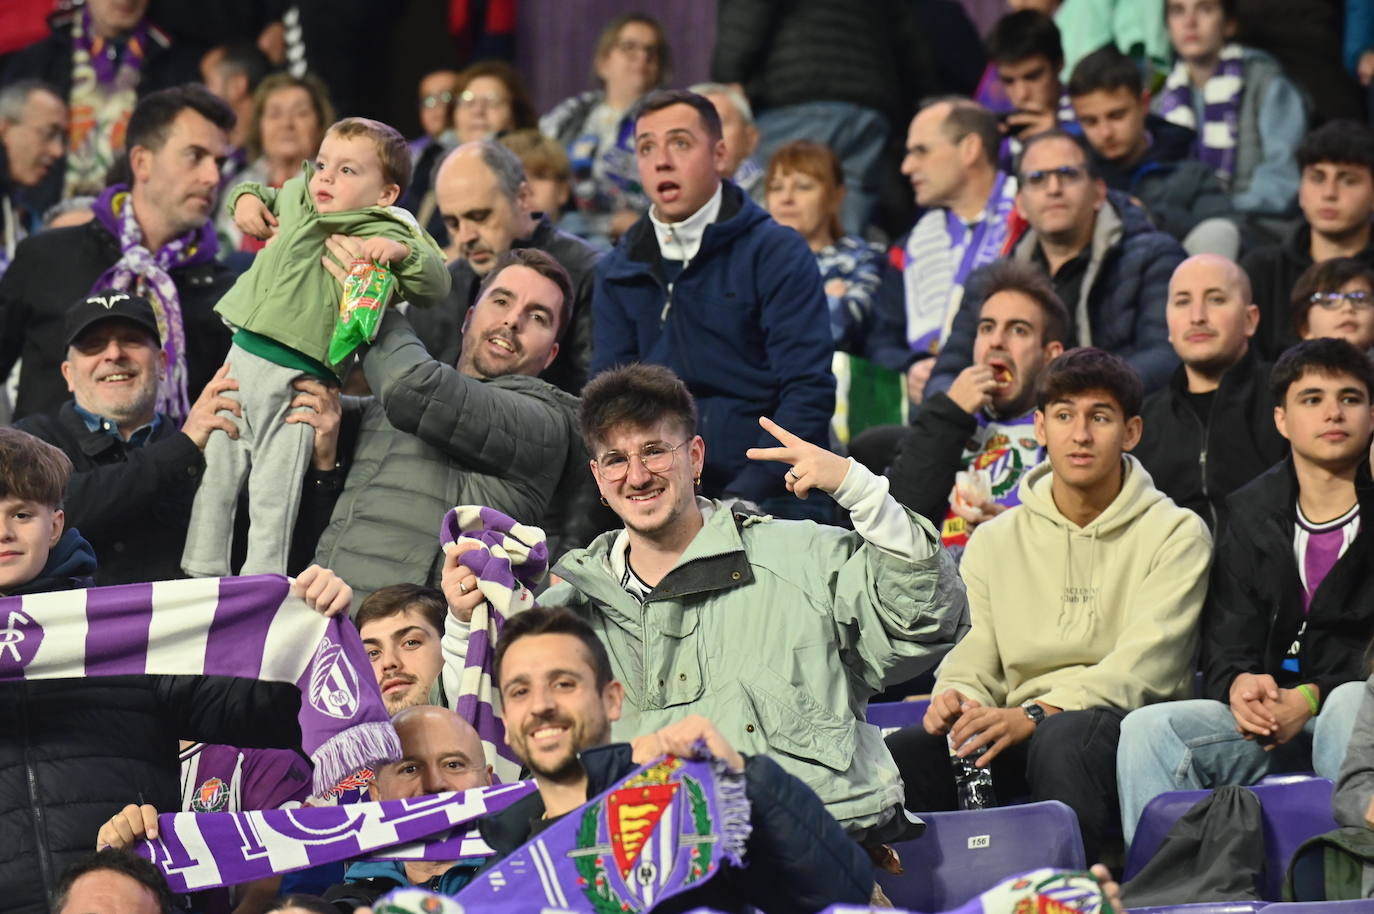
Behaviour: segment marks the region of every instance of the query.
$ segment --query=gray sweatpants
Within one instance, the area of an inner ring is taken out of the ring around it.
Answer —
[[[297,392],[290,384],[303,375],[299,370],[280,366],[233,344],[226,360],[232,365],[228,376],[239,381],[239,391],[225,394],[241,402],[242,418],[221,410],[236,423],[240,435],[236,440],[221,432],[211,433],[205,451],[206,468],[194,501],[182,562],[183,571],[196,578],[231,575],[230,557],[238,495],[246,478],[250,493],[248,550],[240,574],[285,574],[292,533],[299,508],[301,492],[313,448],[314,427],[306,423],[285,423]]]

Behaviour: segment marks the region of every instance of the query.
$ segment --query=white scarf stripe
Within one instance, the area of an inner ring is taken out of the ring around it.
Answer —
[[[207,652],[208,627],[185,626],[176,612],[155,612],[150,617],[148,651],[148,667],[154,669],[167,668],[179,662],[180,657],[189,656],[203,659]],[[218,601],[219,583],[214,577],[181,581],[166,581],[153,583],[152,603],[154,607],[172,603],[183,593],[189,601],[212,605]]]
[[[37,664],[52,663],[53,678],[85,678],[85,646],[87,638],[86,590],[37,594],[24,596],[21,612],[40,613],[60,619],[59,623],[45,626],[45,635],[32,663]],[[68,650],[68,645],[75,645],[75,650]],[[80,608],[74,605],[79,601]]]

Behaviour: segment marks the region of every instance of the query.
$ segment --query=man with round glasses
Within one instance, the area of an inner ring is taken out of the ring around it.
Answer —
[[[1374,131],[1367,125],[1346,120],[1330,122],[1307,134],[1295,153],[1301,172],[1298,200],[1304,218],[1283,242],[1246,253],[1239,261],[1254,285],[1254,302],[1260,308],[1261,322],[1254,342],[1262,357],[1272,361],[1302,336],[1290,315],[1290,306],[1299,278],[1315,264],[1341,257],[1354,257],[1374,268],[1374,247],[1371,243],[1371,221],[1374,217]]]
[[[861,711],[874,693],[931,669],[967,629],[967,600],[955,566],[930,522],[900,507],[887,493],[887,481],[854,462],[803,440],[764,417],[758,423],[780,446],[748,449],[748,459],[785,464],[786,489],[798,497],[825,492],[848,511],[854,530],[779,519],[695,495],[707,455],[694,400],[683,381],[662,365],[634,364],[597,375],[584,390],[578,417],[600,495],[625,525],[564,556],[553,572],[564,581],[541,596],[542,605],[567,605],[588,620],[607,647],[615,677],[625,685],[625,706],[612,734],[618,741],[654,731],[693,713],[711,719],[729,744],[746,753],[765,753],[815,790],[847,832],[872,850],[906,835],[911,825],[901,810],[904,788],[878,729],[864,722]]]
[[[1120,355],[1137,370],[1148,392],[1164,386],[1178,362],[1169,344],[1164,308],[1170,274],[1186,255],[1178,240],[1153,228],[1145,212],[1121,193],[1107,190],[1081,140],[1060,130],[1050,130],[1028,138],[1018,166],[1017,212],[1029,226],[1012,246],[1010,257],[1036,266],[1048,276],[1057,295],[1070,311],[1079,343]],[[970,274],[959,312],[933,370],[926,394],[945,391],[971,360],[978,318],[988,281],[986,266]]]

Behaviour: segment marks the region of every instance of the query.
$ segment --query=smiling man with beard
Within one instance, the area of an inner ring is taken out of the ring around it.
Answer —
[[[316,553],[338,564],[336,571],[362,595],[396,583],[439,585],[443,558],[437,539],[443,515],[455,505],[484,505],[520,519],[541,519],[571,458],[576,437],[575,398],[537,377],[559,354],[559,339],[568,324],[572,293],[568,274],[550,255],[532,248],[516,248],[495,262],[464,320],[462,353],[456,368],[432,358],[402,315],[388,308],[361,366],[374,397],[347,408],[343,436],[355,439],[345,485]],[[358,240],[335,237],[330,246],[344,264],[352,260]]]
[[[207,384],[181,424],[157,409],[158,386],[166,371],[167,361],[153,307],[146,299],[111,289],[78,301],[66,314],[67,357],[60,368],[72,397],[54,415],[36,414],[17,422],[15,426],[61,449],[75,465],[65,500],[68,523],[80,529],[102,560],[94,576],[98,586],[181,578],[180,562],[193,498],[204,471],[203,450],[215,429],[233,434],[233,422],[216,411],[239,408],[228,392],[238,386],[221,371]],[[309,407],[291,419],[317,428],[312,464],[303,485],[304,517],[326,514],[333,498],[321,489],[333,476],[337,402],[318,381],[298,380],[297,406]],[[298,540],[316,535],[319,521],[309,521],[297,527]]]
[[[945,546],[960,551],[978,525],[1019,502],[1017,486],[1023,474],[1041,461],[1045,455],[1034,435],[1034,399],[1045,366],[1062,352],[1070,332],[1068,313],[1042,274],[1030,265],[1001,260],[988,268],[988,291],[981,308],[972,364],[963,370],[948,391],[927,397],[908,429],[889,472],[894,498],[941,527]],[[982,475],[987,485],[955,489],[959,471]]]

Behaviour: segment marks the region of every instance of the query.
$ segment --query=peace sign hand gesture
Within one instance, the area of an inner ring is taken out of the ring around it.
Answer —
[[[789,464],[791,468],[786,475],[786,489],[802,499],[806,499],[813,488],[832,494],[842,483],[848,471],[849,463],[847,459],[806,441],[787,431],[767,417],[760,417],[759,424],[784,446],[779,447],[747,449],[746,456],[752,460],[770,460]]]

